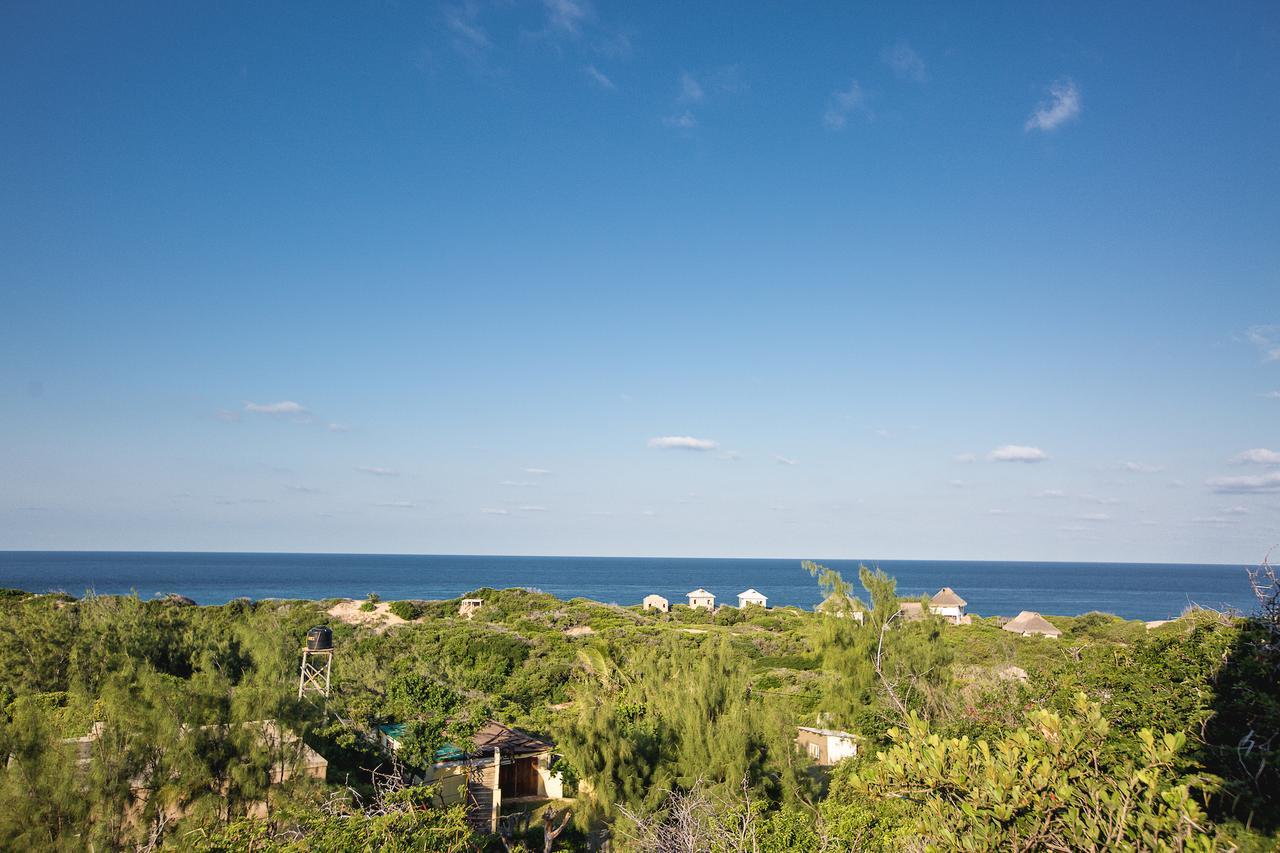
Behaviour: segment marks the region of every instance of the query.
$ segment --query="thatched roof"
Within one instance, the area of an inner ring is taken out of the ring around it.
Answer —
[[[962,607],[967,605],[967,602],[956,594],[950,587],[944,587],[930,599],[931,606],[949,606]]]
[[[1060,636],[1063,632],[1047,620],[1037,612],[1029,611],[1023,611],[1003,626],[1003,630],[1021,634],[1039,634],[1054,637]]]
[[[924,618],[924,611],[920,601],[904,601],[899,603],[899,610],[903,618],[908,621],[915,621]]]

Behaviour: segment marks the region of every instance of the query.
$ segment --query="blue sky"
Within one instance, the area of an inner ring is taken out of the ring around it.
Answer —
[[[1280,536],[1280,12],[1274,4],[991,4],[975,10],[941,5],[637,4],[507,0],[496,3],[359,5],[338,16],[309,4],[4,4],[0,28],[0,547],[1256,562]]]

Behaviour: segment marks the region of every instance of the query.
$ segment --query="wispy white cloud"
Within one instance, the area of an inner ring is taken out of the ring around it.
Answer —
[[[293,492],[303,494],[316,494],[320,493],[320,490],[315,488],[299,485],[286,485],[286,489]]]
[[[547,469],[532,467],[527,467],[523,469],[524,473],[535,476],[550,476],[553,472]]]
[[[697,126],[698,122],[696,116],[689,110],[685,110],[668,116],[663,119],[663,123],[669,127],[680,129],[691,129]]]
[[[747,90],[739,65],[725,65],[707,72],[697,74],[687,71],[682,71],[678,80],[674,112],[664,118],[663,122],[668,126],[688,130],[700,124],[695,110],[712,100],[713,96],[733,95]]]
[[[1120,464],[1123,470],[1133,473],[1158,473],[1164,470],[1164,466],[1153,465],[1130,461],[1126,461]]]
[[[738,451],[732,450],[727,450],[718,454],[716,458],[726,461],[739,461],[742,457]]]
[[[518,508],[522,512],[540,513],[549,511],[546,507],[537,505],[523,505]]]
[[[466,2],[459,6],[446,6],[443,10],[445,24],[454,35],[454,46],[459,52],[473,56],[477,53],[490,47],[491,43],[488,34],[479,21],[479,6],[473,2]]]
[[[385,508],[408,509],[415,508],[416,505],[412,502],[406,501],[386,501],[382,502],[377,502],[374,504],[376,507]]]
[[[1100,505],[1114,505],[1120,503],[1119,499],[1089,494],[1081,494],[1080,499],[1084,501]]]
[[[1052,131],[1079,116],[1082,110],[1082,99],[1075,83],[1067,78],[1056,82],[1050,86],[1047,99],[1038,104],[1024,125],[1024,131],[1038,130],[1047,132]]]
[[[1246,330],[1245,334],[1248,341],[1254,345],[1260,352],[1264,361],[1280,361],[1280,325],[1255,325]],[[1275,396],[1280,396],[1280,392],[1275,392]]]
[[[705,90],[697,78],[689,72],[681,72],[677,102],[687,104],[694,104],[701,103],[705,98]]]
[[[336,433],[342,433],[349,432],[351,428],[347,425],[339,423],[329,423],[327,426],[328,431]]]
[[[988,461],[1004,462],[1035,463],[1045,461],[1050,457],[1039,447],[1015,445],[1011,444],[996,448],[987,454]]]
[[[1078,520],[1092,522],[1107,522],[1112,520],[1112,516],[1106,513],[1088,513],[1077,516]]]
[[[1225,526],[1238,523],[1239,519],[1228,518],[1220,516],[1201,516],[1190,519],[1191,524],[1196,524],[1212,526]]]
[[[1207,480],[1206,484],[1217,493],[1230,494],[1266,493],[1280,491],[1280,470],[1259,475],[1220,477]]]
[[[954,488],[964,488],[968,485],[965,481],[957,479],[953,479],[949,481],[948,485]]]
[[[614,91],[617,87],[611,79],[593,65],[588,65],[584,67],[584,72],[590,81],[600,88],[605,90]]]
[[[977,454],[973,453],[960,453],[962,454],[957,454],[952,458],[956,462],[966,464],[975,462],[977,459]]]
[[[509,511],[507,509],[486,507],[480,509],[481,514],[500,515],[509,515]]]
[[[1280,452],[1264,448],[1253,448],[1237,454],[1232,461],[1237,464],[1280,465]]]
[[[927,73],[925,63],[918,53],[908,44],[904,41],[885,49],[881,55],[882,61],[889,66],[898,77],[920,83],[927,82]]]
[[[1036,494],[1036,497],[1040,498],[1055,499],[1061,499],[1067,497],[1066,493],[1062,490],[1058,489],[1046,489]]]
[[[504,487],[527,488],[538,487],[537,483],[529,481],[508,480],[499,481],[499,485]]]
[[[798,464],[797,460],[783,456],[775,453],[774,458],[777,463],[788,466],[794,466]]]
[[[988,515],[1005,515],[1009,514],[1007,510],[1000,508],[993,508],[988,510]]]
[[[856,112],[868,113],[866,105],[866,95],[860,83],[856,79],[851,81],[848,87],[833,92],[829,98],[827,107],[823,115],[822,121],[824,126],[831,130],[840,130],[845,127],[850,116]]]
[[[696,438],[691,436],[662,436],[649,439],[647,443],[649,448],[666,450],[671,449],[699,451],[712,451],[719,447],[718,442],[712,440]]]
[[[1250,511],[1247,507],[1239,505],[1228,507],[1221,510],[1221,513],[1225,515],[1243,515],[1250,514]]]
[[[297,402],[289,400],[270,403],[257,403],[249,401],[244,402],[244,409],[249,412],[276,415],[303,415],[308,414],[308,410]]]
[[[1280,390],[1272,390],[1274,391],[1264,392],[1258,396],[1269,399],[1275,399],[1280,400]]]
[[[359,472],[381,477],[394,477],[399,476],[400,471],[383,467],[373,466],[357,466],[356,469]]]
[[[221,409],[215,413],[214,417],[218,420],[227,423],[236,423],[241,421],[242,417],[240,412],[231,410]]]
[[[553,30],[576,36],[580,31],[581,25],[591,16],[592,12],[590,5],[582,0],[544,0],[549,27]]]

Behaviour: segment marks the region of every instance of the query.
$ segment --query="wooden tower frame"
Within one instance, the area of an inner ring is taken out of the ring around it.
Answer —
[[[314,650],[303,646],[298,691],[298,698],[302,699],[308,693],[318,693],[327,701],[330,694],[333,649]]]

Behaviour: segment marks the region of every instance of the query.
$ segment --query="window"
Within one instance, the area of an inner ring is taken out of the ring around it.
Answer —
[[[821,751],[819,744],[815,743],[807,743],[807,751],[810,758],[816,761],[820,759]]]

